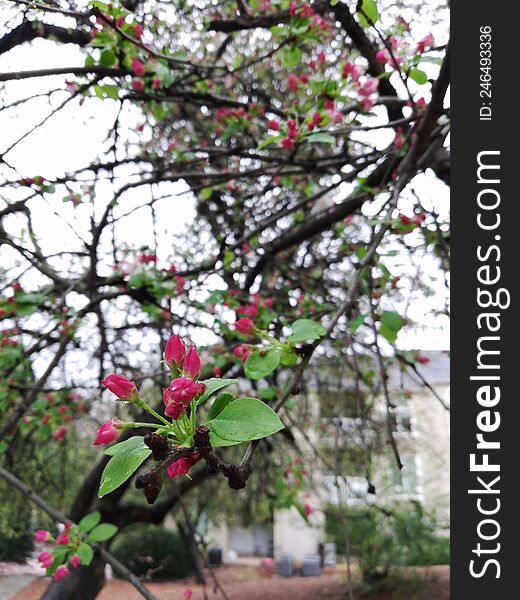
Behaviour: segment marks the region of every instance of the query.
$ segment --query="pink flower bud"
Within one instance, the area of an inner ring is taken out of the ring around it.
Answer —
[[[311,515],[313,514],[314,510],[308,503],[305,503],[304,506],[304,511],[305,515],[307,518]]]
[[[168,388],[163,390],[163,401],[166,407],[165,414],[176,421],[186,409],[190,401],[198,395],[202,394],[206,388],[205,384],[198,384],[191,379],[182,377],[172,380]]]
[[[247,306],[242,306],[238,307],[235,311],[237,315],[243,315],[252,319],[257,317],[258,315],[258,307],[255,303],[251,305]]]
[[[77,567],[79,566],[81,562],[80,558],[78,554],[74,554],[70,559],[70,563],[73,567]]]
[[[388,50],[384,49],[385,50],[380,50],[376,52],[376,56],[377,60],[383,64],[385,64],[390,61],[390,56]]]
[[[432,47],[434,43],[434,38],[430,31],[424,38],[423,38],[418,42],[416,50],[417,53],[421,53],[423,52],[427,49]]]
[[[254,329],[255,326],[252,320],[248,318],[241,318],[236,321],[234,325],[236,330],[243,334],[250,335]]]
[[[55,581],[62,579],[67,576],[69,572],[67,567],[64,565],[60,565],[56,570],[53,577]]]
[[[135,91],[142,91],[144,87],[144,85],[143,81],[136,79],[132,81],[132,89]]]
[[[163,356],[165,361],[169,368],[177,367],[181,366],[186,353],[185,345],[181,338],[177,335],[170,337],[166,345]]]
[[[168,475],[172,478],[177,477],[175,476],[187,474],[190,468],[190,461],[186,458],[180,458],[175,461],[169,465],[167,469]]]
[[[101,382],[104,385],[121,400],[132,401],[138,398],[137,389],[135,383],[122,376],[115,374],[111,374]]]
[[[136,57],[132,57],[131,60],[131,68],[135,76],[142,77],[145,73],[145,67],[143,63],[138,59]]]
[[[193,592],[191,588],[187,588],[183,593],[183,600],[189,600],[192,598],[193,594]]]
[[[42,567],[46,569],[52,564],[53,560],[53,555],[46,551],[40,553],[38,557],[38,561],[41,563]]]
[[[46,530],[37,530],[34,535],[34,539],[37,541],[46,541],[51,538],[51,534]]]
[[[184,360],[183,365],[183,370],[192,378],[197,378],[200,374],[202,369],[199,355],[195,346],[193,346],[189,351]]]
[[[70,538],[69,534],[65,531],[63,531],[57,536],[56,540],[58,544],[62,545],[66,545],[70,543]]]
[[[359,95],[363,97],[367,97],[377,91],[379,84],[379,80],[375,78],[369,78],[361,84],[358,91]]]
[[[53,433],[53,438],[58,441],[62,439],[67,433],[67,431],[68,431],[66,426],[62,425]]]
[[[279,130],[279,122],[273,119],[271,121],[270,119],[267,123],[268,128],[272,130]]]
[[[100,445],[109,443],[117,439],[120,434],[120,429],[115,425],[119,425],[123,424],[123,421],[117,420],[109,420],[101,425],[97,430],[96,434],[97,434],[93,445]]]

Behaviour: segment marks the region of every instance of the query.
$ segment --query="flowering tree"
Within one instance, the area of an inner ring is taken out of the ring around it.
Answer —
[[[50,447],[64,442],[73,430],[100,445],[118,440],[89,467],[64,520],[73,531],[59,557],[40,557],[55,579],[44,598],[93,598],[102,586],[106,550],[97,546],[113,536],[116,529],[92,536],[100,519],[120,528],[135,522],[159,523],[209,476],[224,476],[233,490],[245,487],[255,471],[255,454],[265,439],[291,438],[290,407],[315,356],[344,359],[356,376],[373,386],[378,379],[386,395],[389,420],[392,406],[384,381],[389,360],[412,369],[422,355],[394,351],[402,328],[414,326],[407,311],[431,290],[432,283],[449,265],[449,238],[442,199],[425,199],[415,188],[449,182],[449,111],[444,104],[449,82],[449,45],[444,28],[434,36],[429,29],[446,20],[444,5],[419,3],[424,16],[416,20],[414,6],[365,0],[359,2],[264,0],[228,2],[185,1],[45,2],[10,0],[0,38],[1,57],[23,56],[23,64],[2,72],[3,114],[16,119],[2,139],[1,273],[0,440],[4,454],[32,439]],[[80,147],[83,141],[67,137],[67,113],[110,122],[105,140],[88,149],[85,163],[47,173],[37,164],[25,165],[21,151],[32,140],[43,140],[42,162],[56,137]],[[1,475],[23,492],[31,494],[12,466]],[[238,463],[227,460],[225,447],[243,444],[245,449]],[[50,50],[59,49],[60,62],[34,68]],[[142,489],[149,505],[126,499],[132,485]],[[361,354],[376,360],[377,373],[362,372]],[[123,403],[115,403],[101,392],[105,386]],[[401,464],[389,427],[389,448]]]

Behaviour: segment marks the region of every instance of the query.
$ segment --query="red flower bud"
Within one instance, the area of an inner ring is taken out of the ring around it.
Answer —
[[[180,458],[175,461],[169,465],[167,469],[168,475],[173,478],[179,475],[187,474],[191,466],[190,461],[186,458]]]
[[[172,380],[168,388],[163,390],[163,401],[166,407],[165,414],[176,421],[186,409],[190,401],[198,395],[202,394],[206,388],[205,384],[198,384],[191,379],[182,377]]]
[[[64,565],[60,565],[56,570],[53,577],[55,581],[62,579],[67,576],[69,572],[67,567]]]
[[[77,567],[79,566],[81,561],[79,556],[78,554],[74,554],[70,559],[70,563],[73,567]]]
[[[252,320],[248,318],[241,318],[236,321],[234,325],[236,330],[247,335],[251,334],[255,327],[255,326]]]
[[[46,551],[40,553],[38,557],[38,561],[41,563],[42,567],[46,569],[51,566],[51,565],[53,561],[53,555]]]
[[[117,420],[109,420],[101,425],[97,430],[96,434],[96,438],[92,445],[100,445],[109,443],[113,441],[119,437],[121,430],[116,426],[123,424],[123,421]]]
[[[163,356],[166,363],[170,369],[174,367],[179,367],[181,366],[186,353],[185,345],[181,338],[177,335],[170,337],[166,345]]]
[[[56,540],[58,544],[62,545],[66,545],[70,543],[70,538],[69,534],[65,531],[63,531],[57,536]]]
[[[138,392],[135,383],[122,376],[115,374],[111,374],[101,382],[104,385],[121,400],[132,401],[138,398]]]
[[[46,541],[51,538],[51,534],[46,530],[37,530],[34,535],[34,539],[37,541]]]
[[[202,368],[200,358],[198,354],[197,350],[194,345],[189,351],[184,360],[183,365],[183,369],[192,379],[196,378],[200,375]]]
[[[131,60],[131,68],[135,76],[142,77],[145,73],[145,67],[143,63],[138,59],[136,57],[132,57]]]

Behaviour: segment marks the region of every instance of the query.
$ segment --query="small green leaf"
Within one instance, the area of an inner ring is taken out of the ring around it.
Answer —
[[[254,380],[262,379],[274,371],[280,363],[280,354],[278,350],[272,348],[267,350],[261,350],[250,353],[247,358],[244,364],[244,371],[247,377]]]
[[[385,311],[387,310],[381,312],[381,321],[385,326],[394,331],[397,332],[400,330],[403,325],[403,321],[401,317],[397,313],[393,311]]]
[[[311,135],[306,139],[310,143],[327,143],[331,144],[336,142],[335,138],[331,135],[324,132],[318,132]]]
[[[114,536],[117,531],[118,531],[118,527],[112,524],[108,523],[103,523],[96,526],[90,533],[87,538],[87,542],[102,542],[107,540]]]
[[[90,545],[84,542],[82,542],[77,549],[77,553],[80,558],[81,564],[87,566],[91,563],[94,555],[94,551]]]
[[[258,145],[257,149],[259,150],[264,148],[269,145],[282,139],[284,137],[280,135],[270,135]]]
[[[105,50],[101,52],[99,61],[100,65],[107,67],[111,67],[112,66],[116,63],[117,59],[117,58],[114,52],[110,50]]]
[[[379,333],[384,337],[391,343],[395,342],[397,338],[397,332],[391,329],[386,325],[382,324],[379,330]]]
[[[101,519],[101,515],[97,510],[87,515],[80,520],[79,525],[78,523],[80,532],[84,533],[88,533],[92,528],[98,524]]]
[[[285,366],[290,366],[295,365],[298,361],[298,355],[293,350],[282,351],[280,363]]]
[[[286,68],[290,68],[299,65],[301,61],[302,55],[300,48],[297,46],[292,46],[285,49],[283,53],[282,60],[283,64]]]
[[[300,319],[291,324],[293,332],[286,340],[290,343],[300,343],[311,340],[317,339],[326,333],[326,329],[320,323],[307,319]]]
[[[409,77],[415,81],[417,83],[421,85],[425,84],[428,82],[428,78],[426,73],[425,72],[421,70],[416,68],[412,68],[409,72]]]
[[[379,15],[376,2],[375,0],[362,0],[359,12],[357,13],[360,24],[365,28],[376,24],[379,18]]]
[[[126,441],[116,445],[104,453],[112,455],[102,474],[98,495],[100,498],[115,490],[131,476],[147,458],[151,454],[151,450],[145,445],[142,437],[135,436]]]
[[[229,385],[238,383],[238,379],[228,379],[212,378],[207,380],[199,382],[206,384],[206,389],[198,401],[198,404],[205,402],[212,394],[221,389]]]
[[[264,400],[270,400],[274,398],[276,396],[277,390],[275,387],[265,387],[258,390],[258,394],[261,399]]]
[[[227,405],[221,413],[211,422],[211,431],[222,440],[227,440],[238,443],[259,439],[270,435],[282,429],[284,425],[274,411],[268,405],[257,399],[249,397],[242,397]]]
[[[205,200],[209,199],[212,195],[213,193],[213,189],[209,187],[205,187],[207,188],[203,188],[200,193],[200,198],[204,200]]]
[[[352,333],[355,333],[364,322],[367,316],[367,314],[361,314],[352,319],[350,319],[348,323],[348,327]]]
[[[204,421],[206,423],[212,420],[218,416],[224,409],[227,405],[235,400],[234,396],[226,393],[222,393],[215,399]]]

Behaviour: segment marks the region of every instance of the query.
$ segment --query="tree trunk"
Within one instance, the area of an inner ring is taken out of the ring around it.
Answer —
[[[82,566],[75,568],[71,568],[68,576],[56,582],[54,580],[40,599],[42,600],[94,600],[105,584],[105,574],[104,576],[105,563],[97,554],[89,567]]]

